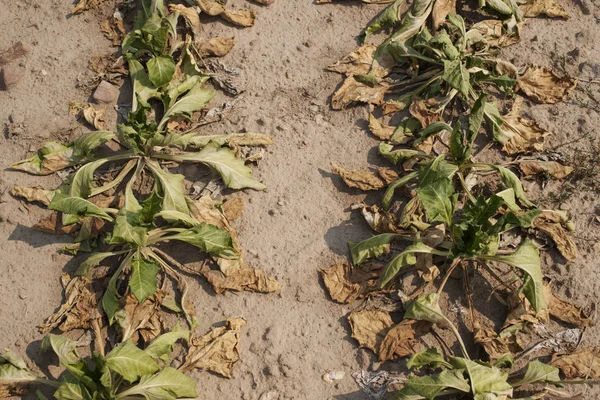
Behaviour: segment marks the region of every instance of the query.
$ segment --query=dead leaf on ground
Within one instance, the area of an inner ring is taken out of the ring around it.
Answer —
[[[75,7],[70,10],[71,14],[78,14],[90,9],[96,8],[104,2],[104,0],[79,0]]]
[[[544,282],[544,295],[548,304],[549,313],[553,317],[564,322],[583,328],[592,325],[592,321],[588,315],[580,308],[574,305],[559,299],[553,294],[551,283]]]
[[[332,107],[335,110],[341,110],[354,103],[363,103],[379,105],[383,102],[384,96],[390,86],[385,83],[381,83],[371,86],[357,80],[352,76],[348,76],[344,81],[342,85],[334,94],[331,101]]]
[[[104,120],[105,109],[96,109],[93,105],[89,105],[84,107],[81,113],[86,121],[91,125],[97,129],[102,130],[106,128],[105,118]]]
[[[100,28],[101,31],[107,39],[111,42],[113,46],[120,46],[127,32],[124,26],[123,20],[119,19],[112,15],[101,23]]]
[[[369,206],[364,205],[361,210],[363,216],[365,220],[371,228],[375,231],[379,233],[397,233],[401,231],[397,226],[394,214],[385,211],[380,209],[377,205]]]
[[[517,24],[512,32],[507,32],[507,31],[502,20],[483,20],[473,25],[471,29],[477,29],[485,39],[489,46],[494,47],[506,47],[516,43],[520,42],[520,28],[522,23]]]
[[[219,270],[212,270],[208,268],[203,269],[201,273],[212,286],[217,294],[221,294],[228,290],[239,291],[248,291],[264,293],[272,293],[280,290],[281,286],[275,279],[269,276],[263,271],[258,269],[242,267],[243,268],[233,269],[226,275]]]
[[[564,356],[558,356],[554,355],[550,364],[560,369],[567,379],[575,379],[579,378],[583,379],[587,378],[592,379],[600,379],[600,347],[590,347],[588,348],[584,348],[572,354]]]
[[[498,335],[494,330],[482,328],[477,321],[474,327],[474,339],[475,343],[481,345],[490,358],[492,362],[500,358],[507,353],[512,354],[516,354],[523,350],[516,336],[518,332],[510,332],[510,334],[505,333],[503,336]]]
[[[67,332],[74,329],[97,329],[101,326],[103,313],[99,304],[101,293],[95,293],[91,288],[90,280],[87,277],[77,276],[67,282],[64,292],[64,296],[65,300],[59,309],[45,320],[38,328],[41,333],[45,334],[56,328],[63,332]],[[69,279],[68,273],[62,278]]]
[[[24,44],[23,42],[19,41],[6,50],[0,52],[0,66],[5,65],[15,60],[19,59],[28,55],[31,51],[30,47]]]
[[[389,140],[393,135],[396,129],[395,127],[386,125],[384,124],[376,118],[375,118],[373,114],[370,114],[369,119],[369,129],[372,134],[382,140]]]
[[[239,318],[227,320],[226,326],[212,329],[213,330],[201,337],[191,337],[190,342],[189,351],[185,361],[181,368],[183,371],[189,371],[193,369],[208,370],[216,373],[228,378],[232,378],[232,370],[234,365],[239,361],[240,357],[238,348],[240,337],[240,330],[246,323],[245,319]]]
[[[543,151],[545,137],[552,134],[539,126],[535,121],[527,119],[521,116],[520,112],[523,101],[523,97],[518,97],[514,103],[510,112],[506,115],[502,117],[503,121],[502,127],[508,137],[503,146],[503,150],[509,154],[515,154],[523,152],[534,152]],[[504,128],[508,128],[507,132]]]
[[[98,56],[92,57],[88,63],[88,68],[95,72],[97,74],[92,81],[97,82],[104,80],[119,86],[123,78],[123,77],[128,75],[128,72],[124,65],[124,60],[122,56],[117,56],[114,54],[109,54],[102,56]]]
[[[414,97],[412,102],[409,108],[409,113],[414,117],[420,122],[422,127],[427,127],[434,122],[441,121],[441,114],[434,110],[438,104],[437,100],[433,98],[426,100]]]
[[[239,10],[227,9],[221,4],[215,1],[196,0],[197,4],[200,8],[202,12],[212,16],[219,16],[229,22],[236,25],[246,27],[250,27],[254,25],[256,14],[253,10]]]
[[[155,294],[147,298],[143,303],[139,303],[137,299],[133,294],[129,294],[125,299],[122,309],[118,310],[115,314],[115,319],[121,330],[122,341],[132,339],[136,344],[141,336],[146,344],[162,333],[162,327],[157,313],[160,308],[162,301],[167,293],[162,290],[157,290]]]
[[[394,170],[389,168],[377,167],[377,170],[380,177],[388,184],[392,183],[401,178],[399,176],[398,173]]]
[[[360,267],[353,267],[346,263],[338,264],[327,269],[320,271],[323,281],[332,300],[341,303],[349,303],[357,299],[363,298],[369,293],[380,290],[378,283],[379,281],[380,268],[375,267],[374,264],[366,264]]]
[[[533,222],[533,227],[538,229],[547,234],[552,239],[560,253],[569,261],[574,261],[578,255],[577,247],[573,240],[568,233],[568,230],[572,230],[571,223],[566,214],[558,211],[542,211]]]
[[[361,347],[369,348],[378,355],[380,346],[393,324],[390,314],[386,311],[374,309],[376,310],[367,310],[351,312],[348,318],[352,331],[352,337],[358,341]]]
[[[209,56],[222,57],[228,54],[235,45],[235,41],[233,37],[229,38],[223,37],[216,37],[200,43],[198,46],[198,51],[200,55],[204,57]]]
[[[432,18],[434,29],[436,32],[440,26],[444,23],[448,14],[456,14],[456,0],[439,0],[435,2],[432,12]]]
[[[169,8],[170,12],[174,13],[176,12],[183,16],[187,26],[192,30],[192,33],[195,38],[199,36],[201,32],[201,25],[199,15],[193,7],[188,7],[178,4],[169,4]]]
[[[432,324],[425,321],[404,320],[388,331],[379,348],[378,354],[380,361],[386,361],[404,357],[410,356],[422,350],[424,345],[416,338],[424,334],[430,330]]]
[[[32,187],[16,186],[11,189],[10,193],[15,197],[22,198],[29,202],[39,202],[47,206],[48,206],[54,197],[55,191],[50,190],[46,190],[40,187]]]
[[[526,178],[539,175],[539,174],[546,173],[557,179],[563,179],[572,173],[574,169],[570,166],[565,166],[555,161],[522,160],[518,160],[517,163],[523,178]]]
[[[538,66],[534,64],[530,66],[524,74],[518,79],[518,85],[521,91],[526,94],[529,98],[538,103],[554,104],[565,99],[577,85],[577,80],[569,77],[570,76],[559,77],[551,70],[547,68]]]
[[[50,234],[63,235],[67,235],[72,234],[79,228],[76,224],[65,226],[62,225],[62,220],[59,216],[58,212],[53,212],[50,216],[43,218],[34,225],[32,227],[34,230]]]
[[[244,201],[242,197],[237,196],[229,199],[223,204],[222,208],[227,220],[232,221],[236,220],[242,215],[244,208]]]
[[[383,188],[387,185],[382,179],[370,171],[354,170],[346,170],[338,166],[334,163],[331,164],[334,172],[341,176],[348,187],[361,189],[366,191],[371,190],[378,190]]]
[[[570,15],[563,7],[554,0],[531,0],[519,7],[524,11],[524,16],[529,18],[536,17],[541,15],[553,18],[558,18],[569,19]]]
[[[367,74],[371,69],[373,61],[373,56],[377,48],[378,47],[372,44],[368,44],[353,51],[335,63],[327,67],[327,70],[351,76],[358,74]]]

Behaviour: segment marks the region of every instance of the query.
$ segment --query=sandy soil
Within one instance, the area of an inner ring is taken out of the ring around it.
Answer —
[[[354,37],[381,7],[358,3],[315,5],[309,0],[281,0],[267,9],[238,0],[228,4],[253,8],[260,12],[256,27],[242,30],[212,20],[210,34],[236,36],[237,46],[222,62],[242,70],[236,84],[246,91],[225,121],[207,127],[206,132],[260,131],[273,135],[276,141],[254,173],[268,185],[266,192],[246,192],[246,211],[237,224],[250,263],[277,277],[283,285],[281,294],[263,295],[244,293],[217,296],[202,282],[194,283],[192,299],[199,313],[201,331],[230,317],[242,316],[249,321],[242,334],[240,361],[231,381],[208,373],[195,373],[201,398],[254,400],[270,390],[279,393],[279,399],[367,399],[350,376],[353,371],[380,367],[369,353],[356,347],[344,318],[352,308],[331,303],[318,280],[318,269],[346,259],[347,241],[365,239],[370,233],[357,214],[348,210],[351,204],[364,200],[366,195],[344,188],[339,179],[331,174],[331,160],[349,167],[364,167],[369,163],[382,164],[373,148],[377,142],[365,132],[367,109],[360,107],[332,113],[327,100],[341,78],[322,69],[356,47]],[[0,90],[0,124],[15,120],[19,129],[8,128],[0,141],[0,193],[16,184],[52,186],[59,182],[59,177],[39,178],[3,169],[50,138],[66,139],[88,129],[69,114],[68,101],[86,102],[90,89],[76,87],[78,78],[85,78],[88,58],[114,51],[99,29],[102,11],[67,17],[71,3],[57,0],[7,2],[0,14],[0,35],[3,48],[19,40],[31,44],[33,50],[26,62],[28,73],[20,84],[8,92]],[[26,206],[5,193],[0,200],[0,348],[9,347],[37,360],[40,336],[35,327],[61,303],[60,274],[72,271],[76,262],[55,252],[67,239],[44,234],[29,229],[46,212],[35,206]],[[546,207],[561,207],[573,213],[578,229],[579,261],[568,263],[552,250],[544,260],[544,271],[561,283],[562,294],[588,307],[600,292],[598,230],[595,207],[599,206],[595,176],[568,183],[526,184],[533,197]],[[530,62],[566,69],[570,74],[587,79],[600,79],[600,30],[597,6],[586,16],[575,3],[560,1],[574,17],[568,21],[531,20],[526,24],[523,41],[505,52],[520,68]],[[599,139],[600,105],[578,90],[570,101],[551,106],[533,106],[527,111],[555,136],[549,137],[549,148],[587,136],[579,142],[556,149],[572,163],[583,166],[599,161],[593,145]],[[328,370],[346,371],[346,378],[331,386],[320,378]],[[584,342],[596,345],[600,338],[600,327],[586,331]],[[551,195],[566,190],[572,184],[571,196],[556,206]],[[600,84],[582,83],[596,99],[600,99]],[[376,196],[368,196],[366,202],[375,202]],[[586,105],[574,97],[590,102]]]

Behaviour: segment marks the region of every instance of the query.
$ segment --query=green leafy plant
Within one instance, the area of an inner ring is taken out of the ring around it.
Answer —
[[[169,356],[177,340],[188,340],[190,332],[177,328],[156,338],[145,349],[141,349],[128,340],[115,346],[107,354],[95,353],[90,357],[82,358],[77,351],[78,343],[65,337],[49,334],[43,339],[41,348],[42,352],[50,351],[56,354],[65,370],[59,380],[43,377],[31,371],[24,360],[8,350],[0,355],[0,389],[17,392],[30,385],[43,385],[52,389],[54,398],[58,400],[79,399],[98,399],[111,400],[140,398],[151,399],[164,399],[197,398],[196,381],[170,366]],[[39,399],[47,399],[39,390],[37,394]]]

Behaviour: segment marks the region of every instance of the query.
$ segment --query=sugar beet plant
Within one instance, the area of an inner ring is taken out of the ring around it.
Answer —
[[[379,106],[382,119],[370,114],[369,127],[372,134],[381,140],[379,154],[399,169],[379,168],[377,173],[333,167],[349,186],[365,190],[385,189],[380,207],[363,205],[361,209],[366,221],[377,235],[358,243],[349,243],[353,266],[337,265],[322,272],[325,284],[333,300],[344,302],[403,287],[403,275],[417,271],[425,282],[414,294],[405,299],[403,321],[395,326],[386,311],[368,308],[351,313],[349,319],[355,337],[361,345],[373,349],[383,361],[413,354],[408,367],[432,367],[442,372],[407,379],[404,388],[396,394],[396,399],[428,399],[453,395],[474,398],[509,398],[525,384],[560,384],[559,369],[535,360],[525,370],[511,374],[513,353],[519,332],[531,323],[542,323],[550,316],[578,325],[583,321],[566,318],[549,306],[556,307],[556,299],[550,294],[542,272],[539,249],[529,237],[531,233],[542,232],[551,238],[566,259],[574,260],[577,249],[567,233],[574,229],[565,212],[540,209],[527,198],[522,182],[509,164],[482,163],[473,161],[485,140],[477,137],[484,131],[509,154],[540,151],[546,131],[518,114],[522,99],[517,98],[510,114],[502,115],[498,105],[521,91],[536,102],[556,103],[566,96],[576,82],[537,67],[520,78],[515,66],[495,56],[496,48],[517,42],[522,17],[543,14],[510,2],[480,2],[480,6],[494,11],[506,21],[487,20],[468,26],[461,16],[454,14],[449,1],[414,1],[407,11],[401,12],[402,1],[394,1],[363,31],[362,40],[381,28],[393,28],[391,35],[380,45],[364,45],[328,68],[347,77],[332,98],[332,108],[340,109],[356,102]],[[471,361],[465,344],[456,327],[442,312],[439,301],[449,278],[458,267],[463,270],[465,278],[477,271],[495,287],[508,289],[510,314],[500,333],[484,330],[475,318],[469,285],[465,281],[475,343],[483,345],[491,362]],[[433,325],[450,329],[458,341],[463,357],[444,358],[432,349],[419,353],[414,345],[416,337]],[[508,247],[501,239],[510,231],[521,241],[515,251]],[[381,343],[364,333],[374,329],[384,329],[376,334],[385,337]],[[536,97],[528,86],[533,80],[545,95]],[[535,166],[540,173],[549,166],[540,161]],[[508,278],[502,264],[513,269],[512,279]],[[561,78],[565,86],[551,94]],[[433,287],[439,276],[439,283],[434,293],[424,294]],[[397,122],[393,125],[382,122],[383,118]]]
[[[133,103],[126,121],[118,126],[116,132],[100,131],[85,133],[70,143],[48,142],[34,156],[11,165],[13,169],[44,176],[66,169],[70,171],[63,184],[55,190],[15,187],[12,192],[16,196],[44,203],[51,209],[62,213],[62,217],[51,230],[74,233],[76,245],[68,251],[92,253],[80,265],[73,279],[65,285],[66,303],[40,327],[44,333],[58,327],[64,331],[76,328],[92,328],[101,343],[101,317],[95,311],[97,301],[111,324],[118,322],[121,340],[126,341],[150,322],[153,309],[161,305],[171,310],[184,313],[190,325],[195,326],[194,313],[186,299],[187,285],[180,269],[182,265],[158,247],[165,242],[182,242],[196,247],[200,253],[210,256],[220,266],[220,271],[193,272],[206,276],[218,292],[230,289],[269,292],[279,289],[278,283],[260,271],[245,267],[235,233],[220,203],[205,195],[197,201],[186,196],[183,175],[170,172],[164,165],[197,164],[207,167],[229,188],[262,190],[265,186],[252,178],[250,169],[239,156],[239,146],[263,146],[271,143],[270,136],[249,133],[203,136],[196,131],[182,132],[178,127],[206,107],[217,92],[205,85],[210,76],[203,73],[198,64],[199,53],[189,27],[189,19],[198,19],[193,8],[175,7],[168,13],[162,0],[143,0],[133,29],[123,40],[122,52],[128,64],[133,90]],[[180,289],[181,299],[178,305],[165,291],[169,279]],[[158,334],[159,324],[154,324],[152,334],[142,335],[147,342]],[[100,265],[110,265],[109,274],[97,271]],[[116,265],[106,263],[112,259],[117,259]],[[180,24],[183,14],[187,25]],[[112,141],[116,146],[102,146]]]

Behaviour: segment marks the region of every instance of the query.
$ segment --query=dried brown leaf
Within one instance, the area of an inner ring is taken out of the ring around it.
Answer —
[[[59,217],[58,212],[53,212],[50,216],[43,218],[34,225],[33,224],[32,229],[42,232],[51,234],[62,235],[68,235],[74,233],[78,229],[77,225],[73,225],[63,226],[61,221],[63,221]]]
[[[88,10],[96,8],[104,2],[104,0],[79,0],[75,7],[71,9],[71,14],[78,14]]]
[[[501,336],[491,329],[484,329],[476,322],[474,329],[474,342],[481,345],[492,361],[494,361],[500,358],[507,353],[512,354],[516,354],[523,350],[516,336],[517,332],[512,332]]]
[[[371,133],[375,136],[382,140],[389,140],[393,135],[396,129],[395,127],[389,126],[384,124],[376,118],[370,113],[369,120],[369,128]]]
[[[574,305],[559,299],[554,295],[551,284],[547,282],[544,282],[544,295],[548,304],[549,313],[553,317],[564,322],[583,328],[592,325],[592,321],[588,315],[580,308]]]
[[[568,233],[572,228],[569,226],[573,223],[562,213],[554,211],[544,211],[534,220],[533,225],[536,228],[547,234],[555,243],[560,253],[569,261],[573,261],[577,258],[578,254],[576,245]]]
[[[394,214],[381,210],[378,206],[374,205],[375,206],[363,206],[361,210],[363,216],[365,220],[373,230],[379,233],[397,233],[401,230],[397,227]]]
[[[249,27],[253,26],[256,18],[256,13],[251,10],[238,10],[226,9],[222,4],[215,1],[197,0],[196,1],[202,12],[212,16],[219,16],[229,22],[238,26]]]
[[[370,349],[376,353],[379,353],[379,349],[382,342],[389,330],[393,325],[392,319],[387,311],[375,309],[376,310],[367,310],[351,312],[348,318],[352,331],[352,337],[358,341],[361,347],[365,347]]]
[[[590,347],[588,348],[584,348],[572,354],[564,356],[558,356],[554,355],[550,364],[560,369],[567,379],[587,378],[592,379],[600,379],[600,347]]]
[[[222,57],[228,54],[234,46],[235,42],[234,38],[216,37],[203,42],[198,46],[198,51],[201,56],[211,56]]]
[[[440,26],[444,23],[448,14],[456,14],[456,0],[439,0],[435,2],[432,12],[432,18],[434,29],[437,31]]]
[[[520,110],[524,98],[518,97],[514,103],[510,113],[502,117],[504,122],[502,128],[506,128],[513,135],[503,144],[503,150],[512,155],[517,153],[542,151],[544,148],[544,143],[545,137],[552,134],[542,128],[534,121],[521,117]]]
[[[366,84],[358,81],[353,76],[349,76],[344,81],[342,85],[334,94],[331,101],[332,107],[335,110],[341,110],[354,103],[364,103],[378,105],[382,103],[385,94],[389,88],[389,85],[382,83],[372,86]]]
[[[212,270],[208,268],[204,268],[201,273],[212,286],[217,294],[222,294],[228,290],[239,291],[248,291],[264,293],[272,293],[280,290],[281,286],[275,279],[269,276],[263,271],[258,269],[242,267],[230,268],[227,274],[219,270]]]
[[[359,267],[353,267],[345,263],[343,264],[338,264],[327,269],[320,271],[322,277],[325,285],[332,300],[341,303],[349,303],[357,299],[362,298],[371,292],[380,290],[378,284],[380,270],[371,264]]]
[[[377,170],[379,175],[386,183],[387,184],[394,182],[400,178],[398,174],[395,170],[389,168],[377,167]]]
[[[96,109],[91,105],[87,105],[89,106],[84,107],[82,111],[82,115],[87,122],[94,127],[99,130],[104,130],[106,127],[104,117],[105,109]]]
[[[182,5],[178,4],[169,4],[169,8],[170,12],[174,13],[176,12],[183,16],[187,26],[191,29],[194,37],[198,37],[201,32],[201,25],[199,15],[193,7],[186,7]]]
[[[441,114],[435,110],[439,104],[435,98],[425,100],[418,98],[413,98],[412,102],[409,109],[410,114],[414,117],[420,122],[422,127],[426,127],[433,123],[441,120]]]
[[[379,190],[386,186],[386,184],[383,180],[373,173],[369,171],[355,170],[346,170],[333,163],[332,164],[333,171],[342,177],[347,186],[364,190]]]
[[[0,66],[5,65],[13,61],[26,56],[30,53],[31,50],[29,46],[24,44],[20,41],[13,45],[8,49],[0,52]]]
[[[133,293],[126,296],[122,309],[115,314],[115,319],[121,329],[121,336],[123,341],[132,338],[134,342],[137,342],[140,334],[146,343],[161,334],[161,325],[157,313],[160,308],[161,303],[167,293],[159,289],[155,294],[147,298],[143,303],[139,303]]]
[[[517,24],[513,32],[507,32],[502,20],[484,20],[473,25],[472,28],[477,29],[485,39],[490,47],[506,47],[519,42],[520,40],[520,31],[521,23]]]
[[[551,70],[547,68],[538,66],[534,64],[530,66],[524,74],[518,79],[518,85],[521,91],[526,94],[529,98],[538,103],[554,104],[565,99],[573,91],[577,84],[577,80],[567,76],[559,77]]]
[[[124,26],[123,20],[113,17],[112,16],[102,22],[100,26],[101,31],[107,39],[111,42],[113,46],[119,46],[122,42],[127,32]]]
[[[224,213],[228,221],[233,221],[237,219],[242,215],[244,208],[244,202],[243,198],[237,196],[227,200],[222,207]]]
[[[228,138],[226,142],[228,146],[232,147],[239,146],[265,146],[273,144],[273,140],[271,136],[265,134],[253,132],[249,132],[245,133],[239,133],[233,134]]]
[[[524,13],[524,17],[536,17],[542,15],[553,18],[558,18],[569,19],[570,15],[563,7],[554,0],[530,0],[525,4],[520,6]]]
[[[334,64],[327,67],[328,71],[336,72],[350,76],[358,74],[366,74],[370,71],[373,60],[373,56],[377,47],[376,45],[368,44],[353,51]]]
[[[423,346],[421,342],[415,338],[426,333],[431,327],[431,323],[424,321],[404,320],[388,331],[379,348],[378,356],[381,361],[386,361],[404,357],[410,356],[422,350]]]
[[[214,328],[208,333],[201,337],[191,337],[189,351],[185,361],[181,368],[183,371],[189,371],[193,369],[208,370],[216,373],[228,378],[232,378],[232,370],[234,365],[239,361],[240,357],[238,348],[240,337],[240,330],[246,323],[245,319],[239,318],[227,320],[226,326]]]
[[[11,189],[10,193],[15,197],[22,198],[29,202],[39,202],[47,206],[48,206],[54,197],[55,191],[46,190],[40,187],[30,187],[16,186]]]
[[[520,160],[517,162],[523,178],[526,178],[539,175],[539,174],[546,173],[557,179],[563,179],[573,172],[573,167],[563,165],[555,161]]]

